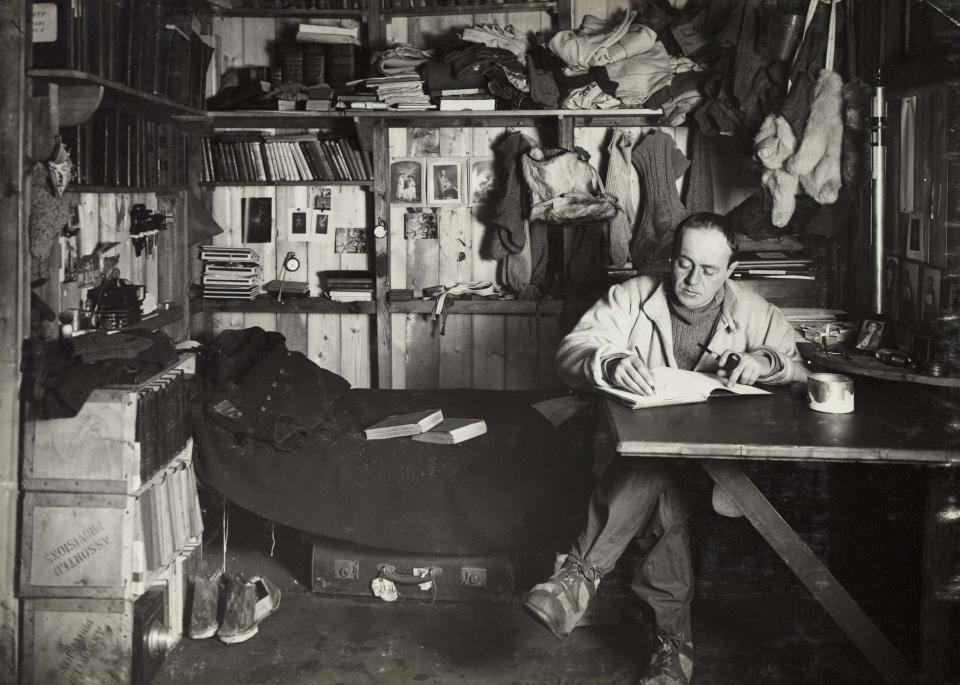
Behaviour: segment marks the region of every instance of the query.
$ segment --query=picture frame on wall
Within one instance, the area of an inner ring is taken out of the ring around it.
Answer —
[[[247,243],[272,243],[273,231],[273,200],[269,197],[242,198],[242,211],[243,241]]]
[[[941,299],[941,270],[926,265],[921,272],[919,299],[919,317],[921,325],[929,325],[934,323],[940,315]]]
[[[897,317],[898,293],[898,287],[900,267],[898,256],[887,254],[884,260],[882,313],[894,319]]]
[[[941,277],[941,297],[940,301],[942,314],[947,314],[960,316],[960,275],[953,277]]]
[[[927,222],[924,216],[919,212],[913,212],[908,215],[906,238],[906,258],[924,262],[926,258],[926,248],[927,238],[926,234]]]
[[[390,201],[417,204],[424,202],[423,182],[423,164],[418,160],[397,160],[390,165]]]
[[[430,163],[428,167],[428,204],[444,204],[448,205],[461,203],[463,194],[460,162],[456,160],[437,160]]]
[[[287,240],[293,242],[303,242],[308,241],[311,221],[310,210],[299,208],[291,208],[289,211],[289,217],[287,235]]]
[[[479,158],[468,161],[469,173],[468,204],[472,206],[486,204],[492,201],[497,196],[496,179],[493,158]]]
[[[899,288],[900,293],[898,307],[898,319],[903,325],[913,327],[917,322],[917,310],[919,279],[919,265],[915,263],[904,261],[901,265]]]

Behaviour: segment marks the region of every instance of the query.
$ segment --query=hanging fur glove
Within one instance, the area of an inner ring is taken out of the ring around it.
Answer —
[[[769,114],[765,118],[753,140],[756,159],[762,163],[767,169],[780,169],[784,163],[794,152],[796,148],[796,139],[789,123],[782,115]]]
[[[788,159],[785,165],[786,170],[799,176],[800,182],[807,194],[821,205],[836,203],[841,182],[840,171],[843,131],[843,105],[841,91],[843,84],[841,77],[831,70],[823,69],[819,74],[803,139],[796,153]]]
[[[773,201],[771,220],[774,226],[781,228],[788,226],[796,207],[796,195],[798,187],[798,176],[783,169],[767,169],[762,176],[762,184],[769,192]]]

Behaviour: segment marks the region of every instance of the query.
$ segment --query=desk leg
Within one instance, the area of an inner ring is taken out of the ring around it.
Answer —
[[[876,669],[886,684],[903,685],[917,680],[910,666],[837,580],[775,509],[736,463],[727,461],[701,460],[701,464],[714,481],[728,493],[759,533],[795,574]]]

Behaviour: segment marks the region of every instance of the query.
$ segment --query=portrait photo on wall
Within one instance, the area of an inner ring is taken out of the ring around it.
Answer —
[[[886,255],[884,261],[882,313],[893,318],[897,318],[898,292],[899,262],[898,257],[890,255]]]
[[[945,314],[960,315],[960,277],[955,277],[951,278],[941,278],[941,311]]]
[[[900,291],[898,315],[898,321],[907,326],[915,326],[917,322],[917,303],[919,283],[919,265],[911,262],[902,262],[901,267],[899,287]]]
[[[391,163],[390,182],[390,194],[391,202],[399,202],[420,203],[424,202],[423,185],[423,166],[420,161],[412,160],[400,160]]]
[[[461,169],[459,161],[442,160],[432,162],[428,168],[428,204],[459,204],[462,198],[461,183]]]
[[[408,240],[415,239],[438,239],[438,216],[434,208],[407,208],[407,210],[404,215],[404,238]]]
[[[935,322],[940,314],[940,294],[941,270],[925,266],[922,271],[921,280],[921,286],[919,299],[920,309],[920,324],[929,324]]]
[[[318,210],[330,210],[332,205],[332,189],[329,187],[320,187],[314,197],[313,209]]]
[[[313,213],[312,227],[310,233],[311,239],[320,239],[328,235],[329,215],[324,212],[315,210]]]
[[[308,238],[308,227],[309,211],[305,209],[296,208],[289,211],[289,220],[287,238],[290,241],[306,241]]]
[[[272,215],[273,211],[273,200],[269,197],[257,197],[253,198],[242,198],[242,209],[243,241],[249,243],[268,243],[272,241],[273,227]]]
[[[335,235],[335,253],[358,253],[365,254],[367,251],[366,234],[366,229],[357,227],[337,227]]]
[[[921,213],[918,212],[909,214],[909,219],[907,224],[906,243],[906,257],[910,259],[921,261],[925,260],[927,251],[926,246],[927,241],[926,232],[927,225]]]
[[[881,342],[886,322],[880,319],[865,318],[862,322],[854,344],[854,350],[858,352],[871,354],[881,347]]]
[[[468,204],[473,205],[484,204],[497,197],[494,170],[494,159],[488,159],[474,159],[469,161],[469,200]]]

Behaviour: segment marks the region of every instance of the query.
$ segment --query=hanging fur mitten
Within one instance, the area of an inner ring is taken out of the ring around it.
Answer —
[[[773,206],[771,214],[771,220],[774,226],[781,228],[787,226],[794,213],[796,206],[796,195],[798,187],[798,176],[783,169],[767,169],[762,176],[762,184],[769,192],[773,201]]]
[[[781,115],[768,114],[754,138],[754,149],[756,158],[768,169],[780,169],[783,164],[794,152],[796,148],[796,140],[791,127],[787,120]]]
[[[841,90],[843,85],[841,77],[831,70],[823,69],[819,74],[803,139],[797,151],[784,165],[787,170],[799,176],[800,182],[807,194],[820,204],[831,204],[836,202],[841,182],[840,171],[843,131]]]

